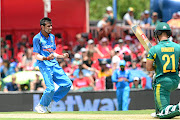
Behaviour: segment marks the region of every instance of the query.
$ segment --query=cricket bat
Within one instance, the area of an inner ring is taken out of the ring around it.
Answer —
[[[131,28],[134,33],[140,42],[143,46],[146,51],[149,52],[149,51],[152,46],[152,45],[146,36],[143,32],[141,28],[137,25],[133,25],[132,27],[131,25]]]

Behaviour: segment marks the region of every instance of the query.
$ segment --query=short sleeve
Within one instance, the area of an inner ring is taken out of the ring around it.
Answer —
[[[38,53],[40,53],[40,43],[38,38],[33,38],[33,52]]]
[[[156,54],[153,52],[153,49],[154,47],[150,49],[148,55],[147,56],[147,60],[154,60],[156,58]]]
[[[102,22],[100,21],[97,23],[97,27],[100,28],[102,27]]]
[[[130,15],[126,14],[125,13],[124,20],[129,21],[127,20],[131,20]]]

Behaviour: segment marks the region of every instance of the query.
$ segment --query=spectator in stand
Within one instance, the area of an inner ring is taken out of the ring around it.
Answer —
[[[120,65],[120,69],[116,69],[113,73],[112,77],[112,81],[116,83],[116,89],[117,87],[116,93],[118,104],[118,110],[122,110],[124,111],[128,110],[129,102],[129,98],[130,90],[129,83],[132,82],[132,79],[130,78],[131,76],[129,71],[125,70],[126,62],[123,60],[121,60],[119,64]]]
[[[119,39],[118,42],[119,44],[114,47],[119,47],[120,49],[120,54],[121,54],[128,52],[126,53],[131,54],[131,50],[127,47],[124,45],[124,41],[121,39]]]
[[[7,54],[7,49],[2,47],[1,48],[1,56],[3,60],[9,60],[9,56]]]
[[[130,25],[130,26],[134,24],[135,22],[134,15],[133,11],[135,10],[131,7],[129,7],[128,10],[128,12],[124,15],[123,20],[123,24],[126,25]]]
[[[81,48],[85,47],[85,41],[82,37],[78,39],[78,45],[77,45],[73,48],[73,52],[76,53],[80,52]]]
[[[118,42],[119,38],[117,36],[117,32],[112,32],[111,35],[111,39],[110,37],[111,41],[110,40],[112,48],[114,48],[114,46],[118,44]]]
[[[109,15],[107,19],[107,26],[111,26],[110,30],[108,31],[111,32],[113,31],[116,24],[116,21],[113,14],[113,10],[111,6],[108,6],[106,9],[106,13]]]
[[[141,78],[144,77],[146,78],[146,84],[145,89],[151,89],[152,87],[152,79],[145,73],[140,69],[137,67],[137,62],[136,61],[132,61],[132,67],[133,68],[129,69],[129,71],[131,74],[131,76],[132,78],[137,77]]]
[[[114,50],[115,54],[112,58],[111,67],[112,65],[112,72],[117,69],[119,69],[119,64],[120,60],[121,60],[119,56],[120,56],[120,48],[119,47],[115,47]]]
[[[151,25],[151,21],[152,21],[150,17],[149,16],[149,12],[150,11],[146,10],[144,12],[145,17],[144,20],[145,27],[149,27]]]
[[[10,75],[9,66],[10,68],[10,61],[7,60],[3,60],[2,64],[0,68],[1,78],[5,78],[6,76]]]
[[[4,91],[3,89],[4,92],[13,91],[21,91],[20,85],[16,83],[16,75],[12,75],[12,82],[6,83],[5,87],[4,85]]]
[[[141,89],[142,87],[142,86],[140,82],[140,78],[138,77],[134,77],[133,82],[133,84],[131,88],[134,89]]]
[[[119,47],[120,49],[120,58],[127,60],[125,61],[130,61],[131,59],[131,50],[127,47],[124,45],[124,41],[121,39],[118,40],[119,44],[114,47]]]
[[[73,66],[77,66],[81,64],[82,64],[81,55],[78,53],[77,52],[74,56],[74,59],[72,63]]]
[[[98,69],[97,71],[96,68],[92,67],[93,62],[92,59],[93,54],[90,52],[89,53],[88,51],[87,56],[88,57],[86,61],[85,59],[82,63],[83,64],[79,64],[78,68],[75,69],[73,73],[74,78],[78,78],[79,76],[79,71],[81,71],[82,69],[82,71],[84,75],[84,76],[89,77],[89,78],[94,84],[94,80],[93,77],[95,73],[98,73]]]
[[[26,49],[25,54],[22,58],[22,64],[23,70],[28,71],[30,71],[34,69],[34,65],[36,61],[35,56],[31,53],[33,52],[31,48],[27,48],[29,49]]]
[[[108,34],[107,30],[103,29],[100,29],[98,33],[98,41],[99,41],[104,37],[108,37],[109,33]]]
[[[112,69],[111,69],[109,64],[108,64],[106,60],[102,60],[100,64],[101,69],[100,70],[98,74],[98,78],[101,79],[103,77],[105,79],[105,83],[106,89],[113,89],[113,84],[111,79],[112,73]]]
[[[60,68],[61,66],[62,68],[68,77],[72,80],[73,80],[73,73],[75,69],[70,65],[72,64],[66,64],[69,63],[65,60],[61,58],[57,58],[57,60],[59,64]]]
[[[172,19],[170,19],[167,23],[172,27],[180,27],[180,14],[178,13],[173,13]]]
[[[21,37],[21,39],[19,43],[17,45],[19,50],[21,46],[28,47],[27,43],[28,45],[29,43],[28,44],[28,39],[27,35],[23,34]]]
[[[103,58],[104,56],[100,50],[96,47],[93,40],[91,38],[89,41],[88,39],[88,44],[86,48],[88,52],[89,52],[93,53],[93,57],[97,57],[93,59],[98,59],[99,57]]]
[[[94,84],[92,82],[89,78],[84,76],[82,71],[80,69],[79,74],[79,78],[76,78],[73,82],[73,89],[77,91],[92,91],[94,88]]]
[[[82,61],[86,61],[88,58],[87,53],[87,49],[85,48],[81,48],[80,52],[81,50],[82,60]]]
[[[9,70],[8,70],[10,75],[14,74],[20,70],[18,69],[17,64],[18,64],[15,60],[11,62],[9,66]]]
[[[156,12],[154,12],[153,11],[152,16],[151,26],[155,26],[159,23],[161,22],[158,20],[158,13]]]
[[[109,42],[107,38],[105,37],[104,36],[101,40],[99,45],[97,45],[97,46],[100,51],[104,56],[104,58],[110,58],[111,56],[111,52],[112,48],[109,44]]]
[[[1,46],[1,57],[5,60],[10,60],[12,56],[12,55],[11,48],[12,50],[11,45],[11,41],[7,39],[5,41],[4,38],[0,38]],[[8,38],[7,36],[6,38]]]
[[[22,44],[18,50],[17,56],[14,57],[17,59],[18,63],[18,68],[21,70],[23,70],[22,61],[23,57],[25,53],[26,48],[25,48]]]
[[[139,20],[137,20],[137,24],[141,26],[144,26],[144,13],[142,12]]]
[[[89,71],[89,74],[90,72],[92,76],[96,71],[97,74],[98,70],[97,72],[96,68],[92,67],[93,61],[93,53],[89,51],[88,50],[87,56],[88,56],[87,60],[83,61],[82,67],[84,68],[82,69],[85,69]]]
[[[84,76],[87,77],[91,76],[92,78],[91,74],[92,76],[92,72],[90,72],[86,69],[83,69],[82,64],[80,64],[77,69],[74,70],[73,75],[74,78],[79,78],[79,72],[82,71]]]
[[[147,60],[145,56],[143,59],[142,57],[141,64],[141,69],[144,73],[148,74],[149,73],[146,69],[146,62]]]
[[[133,45],[133,41],[130,35],[126,35],[125,38],[125,42],[126,44],[124,45],[132,51],[134,49],[135,45],[134,43]]]
[[[46,86],[43,80],[40,80],[40,75],[41,73],[40,72],[36,72],[35,76],[36,74],[36,79],[35,80],[30,82],[30,90],[33,91],[44,91],[46,88]]]
[[[100,29],[104,29],[107,25],[106,20],[107,22],[108,16],[109,18],[108,14],[104,14],[103,17],[97,24],[98,29],[96,30],[100,31]]]

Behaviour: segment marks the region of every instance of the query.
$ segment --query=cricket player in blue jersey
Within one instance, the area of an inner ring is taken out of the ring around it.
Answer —
[[[115,82],[116,84],[116,89],[117,87],[116,93],[118,104],[118,110],[120,110],[124,111],[128,110],[129,102],[129,98],[130,90],[129,83],[133,81],[130,77],[130,72],[126,70],[125,69],[126,62],[123,60],[121,60],[119,64],[120,65],[120,69],[116,69],[113,73],[112,78],[112,82]]]
[[[41,30],[33,39],[33,51],[35,54],[35,58],[37,59],[37,63],[41,73],[42,73],[46,86],[47,87],[42,96],[40,100],[40,102],[35,108],[35,110],[39,113],[44,113],[48,112],[51,113],[51,104],[50,106],[51,101],[53,101],[57,102],[61,99],[67,94],[70,89],[71,85],[72,87],[72,83],[71,81],[60,66],[59,65],[55,58],[64,58],[69,57],[69,54],[67,53],[60,55],[54,52],[54,51],[56,48],[55,42],[55,38],[53,34],[51,34],[52,28],[52,23],[50,18],[44,17],[46,18],[41,19],[40,22]],[[55,92],[55,90],[54,81],[59,87]]]

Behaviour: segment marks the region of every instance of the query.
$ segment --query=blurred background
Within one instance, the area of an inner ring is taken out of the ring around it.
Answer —
[[[30,92],[33,97],[33,102],[28,106],[26,110],[32,110],[32,106],[38,101],[39,97],[32,93],[40,93],[38,94],[41,95],[46,88],[41,74],[35,60],[33,52],[33,38],[40,30],[40,20],[44,17],[48,17],[52,19],[53,30],[52,34],[54,34],[57,48],[56,53],[61,54],[67,52],[71,55],[66,59],[57,59],[60,65],[72,81],[73,83],[71,90],[73,96],[78,95],[83,92],[85,96],[81,94],[83,99],[85,99],[88,91],[94,97],[110,92],[109,96],[100,97],[101,100],[105,97],[111,99],[116,98],[115,95],[116,88],[115,83],[112,82],[111,77],[115,69],[119,69],[119,60],[125,60],[126,62],[125,69],[130,71],[132,81],[129,85],[133,95],[130,95],[131,101],[129,98],[130,109],[141,109],[145,106],[137,107],[134,103],[138,101],[141,103],[136,97],[132,97],[135,93],[132,91],[140,90],[140,97],[146,94],[152,94],[149,96],[153,97],[152,92],[152,79],[154,72],[146,72],[146,57],[147,53],[137,39],[131,30],[130,25],[134,24],[138,24],[142,29],[153,45],[156,45],[153,35],[154,27],[161,21],[166,22],[171,26],[172,32],[171,40],[179,44],[180,42],[180,1],[176,0],[95,0],[1,0],[1,46],[0,69],[1,74],[0,89],[2,94],[13,93],[12,91],[16,91],[22,93],[22,95]],[[25,108],[19,108],[14,104],[14,110],[21,110]],[[154,107],[149,105],[144,108],[153,108]],[[77,106],[72,110],[79,110]],[[117,110],[114,105],[112,110]],[[95,98],[91,97],[88,99],[94,100]],[[7,98],[2,99],[6,102]],[[67,110],[65,107],[62,111]],[[153,103],[153,98],[149,98],[152,100]],[[2,111],[7,111],[3,109]]]

